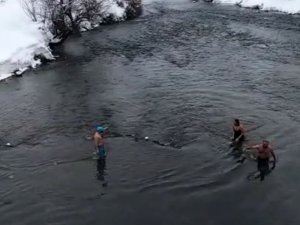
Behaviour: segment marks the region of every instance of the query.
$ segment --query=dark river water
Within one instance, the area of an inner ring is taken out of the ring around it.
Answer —
[[[299,210],[300,198],[299,188],[300,154],[300,17],[270,12],[262,12],[229,6],[215,5],[180,0],[146,4],[143,15],[135,20],[109,26],[85,33],[80,37],[72,37],[58,49],[58,60],[26,74],[22,78],[0,83],[0,139],[0,225],[91,225],[95,224],[114,225],[187,225],[191,224],[218,225],[298,225],[300,220]],[[247,179],[248,175],[256,171],[255,161],[247,160],[243,163],[236,163],[239,155],[233,152],[229,145],[232,119],[236,116],[243,121],[247,130],[247,144],[255,144],[265,137],[271,141],[279,160],[276,168],[263,182]],[[107,140],[109,151],[106,163],[93,159],[93,145],[86,137],[97,122],[110,127],[110,134]],[[14,147],[6,147],[5,142],[11,142]],[[144,140],[145,135],[149,137],[149,141]]]

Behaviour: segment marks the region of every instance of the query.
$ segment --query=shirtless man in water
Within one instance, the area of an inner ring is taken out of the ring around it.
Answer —
[[[106,132],[107,128],[105,128],[99,125],[97,125],[96,128],[96,132],[95,132],[93,137],[94,141],[95,148],[98,156],[100,157],[98,158],[106,158],[106,155],[107,153],[104,147],[104,133]]]
[[[264,180],[265,175],[270,171],[269,166],[269,160],[270,156],[272,156],[274,160],[272,169],[274,169],[276,165],[276,157],[274,152],[271,146],[270,145],[269,141],[265,140],[263,140],[261,144],[256,145],[248,147],[246,148],[256,150],[255,153],[257,157],[257,168],[260,173],[260,179],[263,180]]]

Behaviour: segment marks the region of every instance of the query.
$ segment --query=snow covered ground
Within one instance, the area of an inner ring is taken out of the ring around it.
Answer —
[[[21,6],[19,0],[11,0],[0,3],[0,33],[1,31],[0,40],[0,80],[9,76],[14,64],[14,69],[19,68],[23,69],[30,64],[33,68],[40,63],[39,60],[34,59],[35,54],[41,54],[50,59],[53,57],[48,47],[48,43],[51,37],[50,34],[40,29],[42,24],[32,22]]]
[[[238,4],[242,6],[243,7],[258,7],[263,10],[274,10],[283,12],[288,13],[292,13],[292,14],[296,13],[300,13],[300,0],[215,0],[215,2],[229,4]]]
[[[124,17],[125,13],[125,8],[122,8],[118,6],[114,0],[106,0],[105,5],[106,5],[105,9],[107,13],[114,15],[115,19],[118,20],[120,18]]]
[[[22,73],[30,66],[35,67],[40,63],[40,59],[35,59],[35,55],[41,55],[48,59],[53,59],[53,56],[48,46],[48,45],[52,38],[52,35],[42,22],[33,22],[24,9],[24,0],[0,0],[0,80],[4,79],[12,75],[12,71],[19,69],[18,73]],[[105,0],[105,9],[107,14],[112,14],[116,20],[124,18],[125,13],[125,9],[118,6],[114,0]]]

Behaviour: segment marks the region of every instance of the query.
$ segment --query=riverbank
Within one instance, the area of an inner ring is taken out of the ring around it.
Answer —
[[[8,78],[12,76],[21,76],[24,72],[37,67],[39,65],[48,61],[55,60],[55,56],[52,53],[52,46],[57,45],[63,40],[54,36],[42,23],[31,21],[26,11],[19,2],[21,0],[11,0],[0,4],[0,13],[1,17],[0,24],[0,29],[3,34],[0,38],[0,47],[1,51],[0,56],[0,81]],[[97,27],[101,24],[107,24],[135,18],[142,13],[142,1],[138,0],[133,0],[129,1],[125,0],[119,4],[110,0],[106,0],[108,8],[107,7],[106,17],[101,19],[102,21],[97,24],[92,25],[87,20],[81,30],[81,31],[85,31],[93,29]],[[283,4],[275,0],[246,0],[242,1],[230,0],[218,0],[212,2],[226,4],[235,4],[244,7],[258,8],[264,10],[275,10],[290,13],[298,13],[300,9],[300,0],[292,0],[287,4]],[[144,0],[143,4],[147,5],[153,3],[159,5],[163,4],[163,1]],[[192,1],[188,1],[186,5],[190,5]],[[18,27],[18,29],[11,29],[14,27]],[[199,1],[193,1],[195,4]],[[14,17],[11,16],[14,11]],[[181,2],[185,1],[177,1]]]
[[[50,27],[49,22],[43,22],[44,18],[41,16],[42,6],[35,3],[37,5],[31,5],[22,0],[12,0],[8,1],[0,2],[0,28],[1,32],[0,43],[0,81],[13,75],[18,76],[30,69],[35,68],[42,63],[55,59],[51,50],[52,46],[57,45],[68,37],[70,31],[55,36],[49,28]],[[105,0],[102,6],[103,8],[102,16],[91,21],[85,20],[79,25],[82,32],[96,28],[100,25],[109,24],[135,18],[141,13],[141,0],[125,0],[117,2],[110,0]]]

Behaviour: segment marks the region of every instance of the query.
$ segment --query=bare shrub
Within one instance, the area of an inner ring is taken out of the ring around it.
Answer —
[[[91,27],[98,24],[102,22],[110,22],[115,19],[111,15],[106,13],[107,4],[105,4],[105,0],[22,0],[24,9],[33,21],[43,22],[46,27],[57,37],[65,38],[71,33],[76,33],[80,32],[81,28],[85,26],[84,24],[88,24],[90,28]],[[127,17],[134,17],[136,13],[136,6],[140,7],[141,3],[141,0],[116,0],[116,3],[121,7],[127,7],[126,10]]]

